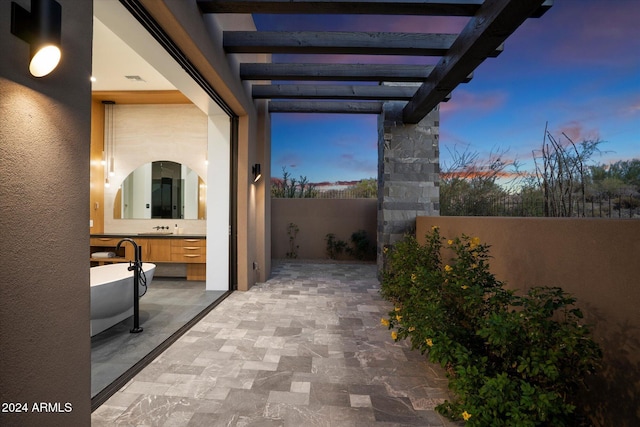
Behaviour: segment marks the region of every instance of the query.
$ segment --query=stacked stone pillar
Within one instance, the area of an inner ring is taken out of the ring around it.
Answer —
[[[384,248],[395,243],[408,233],[415,233],[416,216],[439,216],[439,108],[435,109],[417,124],[405,124],[402,120],[402,110],[405,104],[397,102],[386,102],[378,119],[378,232],[377,241],[379,270],[383,269],[384,257]]]

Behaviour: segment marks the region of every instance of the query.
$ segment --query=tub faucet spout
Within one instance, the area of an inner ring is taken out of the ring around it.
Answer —
[[[130,332],[133,333],[138,333],[143,331],[143,328],[139,326],[139,297],[138,293],[139,289],[139,282],[142,271],[141,247],[131,238],[124,238],[118,242],[116,246],[116,252],[120,249],[122,243],[127,242],[131,243],[134,248],[134,261],[128,268],[129,271],[133,271],[134,277],[134,291],[133,295],[134,301],[134,325]]]

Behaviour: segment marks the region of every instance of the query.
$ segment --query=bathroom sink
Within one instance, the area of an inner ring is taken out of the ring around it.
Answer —
[[[150,232],[145,232],[137,233],[137,235],[142,235],[140,236],[149,235],[172,235],[173,233],[174,232],[166,231],[152,231]]]

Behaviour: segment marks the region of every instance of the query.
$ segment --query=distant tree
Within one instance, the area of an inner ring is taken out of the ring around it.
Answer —
[[[317,196],[317,191],[314,184],[310,184],[306,176],[300,176],[299,179],[293,178],[284,166],[282,169],[283,173],[282,179],[272,179],[271,193],[273,198],[313,198]]]
[[[377,198],[377,179],[373,178],[369,178],[367,179],[362,179],[357,183],[353,185],[348,187],[347,190],[351,193],[353,198]]]
[[[636,191],[640,191],[640,159],[634,159],[630,160],[618,161],[612,164],[607,165],[603,164],[595,165],[589,167],[590,184],[597,186],[599,182],[603,182],[607,180],[614,180],[623,186],[627,185],[635,187]]]
[[[604,141],[598,140],[584,140],[580,143],[576,143],[563,132],[564,143],[554,137],[548,129],[548,122],[545,126],[544,139],[541,150],[532,152],[539,186],[543,189],[544,205],[544,215],[552,217],[565,217],[573,215],[574,201],[579,200],[585,205],[587,195],[586,184],[588,165],[594,154],[600,152],[599,145]]]
[[[481,159],[478,152],[472,152],[467,149],[461,152],[454,147],[450,152],[452,159],[450,164],[442,163],[440,175],[440,215],[457,215],[480,216],[494,215],[493,202],[508,195],[508,191],[500,185],[499,179],[508,179],[508,184],[514,185],[514,177],[519,177],[517,160],[511,160],[506,155],[508,150],[499,149],[492,151],[487,159]]]

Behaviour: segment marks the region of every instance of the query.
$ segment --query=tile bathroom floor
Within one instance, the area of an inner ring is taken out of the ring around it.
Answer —
[[[140,313],[139,322],[144,331],[135,335],[128,332],[133,327],[133,317],[128,318],[105,331],[91,338],[91,392],[93,397],[115,380],[192,319],[215,301],[225,295],[224,291],[206,291],[204,281],[186,281],[185,279],[153,278],[146,293],[140,300]]]
[[[272,278],[246,292],[234,292],[92,414],[92,426],[302,426],[459,426],[438,415],[433,408],[448,397],[447,381],[440,367],[428,363],[419,352],[411,351],[407,342],[393,342],[388,329],[380,324],[380,318],[390,310],[390,304],[380,298],[375,264],[318,264],[289,262],[274,265]]]

